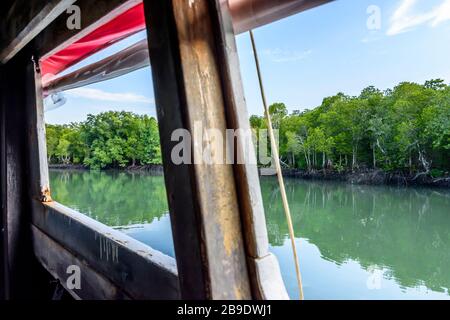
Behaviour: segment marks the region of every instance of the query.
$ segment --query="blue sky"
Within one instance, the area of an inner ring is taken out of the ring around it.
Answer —
[[[254,30],[259,53],[268,102],[284,102],[290,111],[311,109],[319,105],[324,97],[341,92],[355,96],[365,87],[373,85],[381,89],[392,87],[402,81],[411,81],[421,83],[432,78],[441,78],[450,83],[450,0],[339,0]],[[89,113],[94,114],[109,110],[124,110],[156,116],[150,68],[146,68],[119,78],[66,92],[67,102],[63,107],[45,112],[47,123],[66,123],[83,121]],[[262,114],[262,107],[251,48],[248,34],[241,34],[237,38],[242,75],[249,114]],[[142,32],[100,52],[71,68],[68,72],[108,56],[146,37],[146,32]],[[374,11],[366,12],[371,4],[380,9],[380,29],[369,29],[366,24]]]

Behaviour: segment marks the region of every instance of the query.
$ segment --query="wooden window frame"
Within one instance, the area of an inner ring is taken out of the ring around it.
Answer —
[[[180,127],[192,132],[194,120],[221,130],[232,129],[250,129],[244,98],[233,28],[227,7],[222,7],[223,0],[166,0],[162,1],[144,0],[148,39],[161,142],[166,187],[174,241],[176,259],[171,258],[135,240],[84,215],[52,201],[49,183],[41,79],[36,61],[58,48],[92,30],[106,16],[117,14],[120,10],[136,4],[136,0],[114,0],[100,1],[80,0],[76,3],[82,7],[83,20],[90,24],[81,31],[66,30],[64,17],[56,18],[22,51],[2,69],[2,84],[6,84],[5,69],[18,74],[2,102],[2,123],[9,124],[11,131],[2,133],[2,149],[2,167],[7,173],[2,178],[2,218],[7,224],[6,247],[9,251],[5,279],[11,276],[11,271],[20,270],[32,256],[77,299],[288,299],[276,258],[270,253],[258,174],[256,165],[245,164],[221,165],[174,165],[169,157],[175,142],[171,141],[171,133]],[[80,290],[66,288],[67,266],[78,264],[85,281]],[[25,292],[27,284],[26,277],[16,283],[12,281],[8,286],[14,291]],[[16,239],[22,239],[26,249],[21,251],[15,247]],[[237,143],[237,150],[245,147]],[[12,103],[16,109],[7,108]]]

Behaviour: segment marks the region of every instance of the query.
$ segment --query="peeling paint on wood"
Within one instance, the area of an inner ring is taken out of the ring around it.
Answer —
[[[109,279],[133,299],[179,299],[179,284],[175,260],[120,232],[56,202],[42,203],[34,200],[32,209],[33,215],[33,224],[52,238],[56,242],[67,250],[86,261],[92,269]]]

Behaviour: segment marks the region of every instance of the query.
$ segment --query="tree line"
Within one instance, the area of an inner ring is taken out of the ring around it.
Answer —
[[[324,99],[321,105],[314,109],[301,112],[297,111],[288,114],[286,106],[282,103],[276,103],[270,106],[273,126],[279,130],[279,142],[281,159],[286,166],[310,171],[327,169],[340,172],[367,169],[380,169],[386,171],[400,171],[411,174],[427,174],[441,176],[450,170],[450,86],[446,85],[442,79],[428,80],[423,85],[407,82],[401,83],[392,89],[382,91],[372,86],[366,88],[357,96],[349,96],[342,93]],[[249,120],[254,131],[266,128],[266,123],[263,117],[253,115]]]
[[[95,115],[88,115],[87,121],[65,125],[46,124],[47,150],[49,164],[79,164],[93,169],[116,168],[121,168],[129,166],[153,164],[161,164],[161,159],[158,128],[156,120],[146,115],[137,115],[130,112],[114,112],[110,111]]]
[[[450,87],[441,79],[426,81],[423,85],[404,81],[392,89],[382,91],[372,86],[366,88],[357,96],[349,96],[342,93],[323,99],[322,104],[313,110],[295,111],[289,114],[284,103],[274,103],[270,107],[273,125],[279,132],[280,157],[285,167],[310,171],[321,170],[328,170],[340,172],[367,169],[378,169],[386,171],[400,171],[411,174],[429,174],[440,177],[450,170]],[[161,163],[161,155],[157,121],[152,117],[125,112],[106,112],[96,115],[88,115],[87,121],[65,125],[47,125],[47,143],[49,163],[66,164],[79,164],[96,169]],[[251,128],[255,131],[267,128],[265,117],[253,115],[250,119]]]

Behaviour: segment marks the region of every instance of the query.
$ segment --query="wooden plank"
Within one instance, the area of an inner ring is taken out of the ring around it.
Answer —
[[[175,260],[118,231],[104,225],[84,215],[55,202],[41,203],[35,200],[32,207],[33,215],[33,224],[60,245],[86,263],[99,274],[108,279],[133,299],[176,299],[180,297],[178,280]]]
[[[8,251],[6,245],[6,228],[5,230],[6,208],[6,150],[5,127],[5,104],[3,100],[6,95],[4,91],[4,83],[6,75],[2,66],[0,66],[0,211],[0,282],[0,300],[4,300],[7,294],[6,290],[9,286],[7,282],[6,263],[7,259],[6,254]]]
[[[30,226],[33,237],[33,246],[36,257],[46,269],[54,278],[59,280],[60,284],[76,299],[95,300],[128,300],[131,298],[116,285],[107,278],[96,271],[84,260],[57,243],[40,230],[34,226]],[[69,287],[67,279],[73,274],[68,267],[75,266],[79,268],[80,282],[80,288]]]
[[[77,0],[76,5],[80,7],[81,15],[81,30],[71,30],[67,28],[67,15],[61,15],[35,38],[33,45],[35,52],[39,55],[39,59],[44,59],[65,47],[75,42],[93,31],[100,26],[113,19],[122,13],[138,4],[142,0]]]
[[[268,239],[261,192],[255,152],[255,150],[251,140],[249,145],[245,145],[243,139],[236,139],[235,160],[237,164],[234,166],[238,190],[242,216],[245,223],[245,229],[247,249],[247,253],[253,257],[261,257],[268,254]],[[240,68],[238,54],[232,25],[230,15],[225,6],[220,9],[216,8],[217,15],[215,20],[217,33],[215,38],[218,39],[218,58],[220,61],[222,81],[226,106],[226,111],[228,127],[236,130],[240,129],[244,132],[249,132],[251,131],[240,72]],[[238,156],[239,154],[247,157],[245,162],[238,163]]]
[[[14,3],[7,15],[7,18],[3,21],[4,25],[2,30],[6,30],[6,40],[1,42],[5,44],[0,47],[0,60],[3,64],[7,62],[29,43],[35,36],[43,30],[58,16],[66,10],[70,6],[77,0],[51,0],[49,1],[18,1]]]
[[[27,110],[27,128],[29,163],[30,177],[30,196],[39,201],[47,202],[51,201],[47,154],[47,146],[45,130],[44,110],[41,80],[41,76],[38,65],[34,60],[28,66],[28,74],[33,79],[28,84],[26,95],[29,102]]]
[[[2,210],[3,228],[5,279],[5,298],[12,299],[32,298],[36,292],[42,290],[40,295],[45,294],[46,282],[46,274],[41,273],[42,269],[33,255],[29,225],[31,218],[28,199],[29,193],[28,187],[30,183],[28,172],[27,110],[31,106],[35,106],[34,93],[31,97],[27,95],[27,89],[34,84],[33,70],[30,57],[22,51],[6,65],[3,65],[4,77],[2,83],[2,91],[1,104],[4,120],[4,134],[2,143],[4,149],[3,180],[3,206]]]
[[[187,164],[175,165],[171,158],[171,152],[175,142],[171,141],[171,135],[174,130],[184,128],[193,134],[195,123],[200,124],[205,128],[214,128],[220,130],[225,136],[226,124],[224,105],[219,72],[218,62],[215,58],[216,45],[211,25],[209,1],[204,0],[190,1],[174,0],[170,1],[154,1],[148,0],[144,2],[149,38],[149,47],[161,140],[166,183],[178,267],[183,298],[238,299],[247,299],[251,297],[239,211],[232,165]]]
[[[30,273],[21,276],[21,273],[25,273],[29,259],[32,255],[31,247],[27,233],[23,228],[22,222],[26,222],[28,218],[25,209],[26,182],[24,178],[26,167],[25,145],[26,137],[26,127],[23,116],[25,114],[26,104],[25,96],[21,90],[25,90],[26,72],[26,65],[17,60],[3,67],[4,75],[2,86],[2,107],[4,115],[4,150],[5,154],[4,165],[4,183],[3,187],[4,197],[3,208],[4,256],[5,271],[6,275],[5,284],[5,299],[21,298],[25,296],[23,291],[26,281],[30,281]]]
[[[287,17],[298,13],[325,4],[334,0],[229,0],[225,2],[229,5],[234,24],[234,29],[237,35],[238,34],[245,32]]]
[[[150,64],[148,52],[147,40],[144,39],[119,52],[99,61],[90,64],[68,74],[66,74],[53,80],[45,86],[44,90],[47,95],[57,92],[68,90],[108,80],[121,76],[145,67],[148,67]]]
[[[206,253],[209,257],[209,272],[212,298],[217,299],[245,299],[250,297],[249,285],[238,204],[232,165],[208,164],[193,164],[197,188],[200,212],[202,216],[204,243]],[[202,143],[202,137],[197,142],[194,130],[196,123],[202,124],[203,128],[219,130],[224,138],[227,130],[224,100],[220,79],[220,67],[216,57],[214,33],[211,17],[210,1],[201,1],[189,2],[177,0],[172,2],[177,30],[186,99],[187,126],[192,133],[194,145]],[[214,149],[213,143],[208,140],[207,144]],[[194,148],[194,161],[197,152]],[[227,159],[223,156],[223,163]]]
[[[53,0],[51,1],[16,1],[9,11],[2,29],[6,35],[5,45],[0,48],[0,62],[5,63],[35,37],[34,46],[39,57],[46,57],[89,33],[99,26],[115,17],[119,14],[139,3],[142,0]],[[313,0],[309,1],[293,0],[263,1],[259,0],[235,1],[229,1],[232,6],[232,13],[236,32],[240,33],[285,17],[330,1],[331,0]],[[81,8],[81,20],[82,26],[81,30],[71,30],[67,28],[68,15],[62,14],[73,2]]]
[[[253,297],[260,299],[288,299],[288,295],[282,280],[277,260],[274,256],[269,253],[269,243],[260,184],[254,147],[251,139],[246,140],[241,136],[235,140],[235,159],[234,171],[245,240],[247,257],[252,285]],[[228,127],[243,132],[251,132],[240,71],[239,60],[231,16],[227,6],[220,6],[219,2],[211,1],[215,8],[212,12],[215,34],[217,41],[217,55],[219,62],[221,78],[223,88],[226,114]],[[246,161],[239,161],[239,155],[243,155]]]
[[[12,68],[4,68],[6,73],[13,75],[3,82],[2,87],[5,94],[2,98],[5,121],[5,178],[4,192],[5,194],[3,211],[4,229],[5,262],[6,282],[6,299],[14,298],[19,289],[21,281],[19,274],[23,266],[24,257],[27,250],[23,250],[26,242],[20,222],[27,219],[24,213],[24,189],[23,172],[25,168],[25,160],[24,148],[25,134],[24,127],[20,123],[22,120],[19,114],[24,112],[24,95],[19,93],[23,87],[19,83],[20,79],[23,79],[23,69],[18,69],[15,74],[11,73]]]
[[[43,231],[55,239],[53,243],[42,237],[38,238],[50,245],[49,250],[54,253],[59,250],[59,254],[48,255],[35,244],[34,248],[37,256],[51,274],[61,279],[63,272],[63,261],[76,259],[70,255],[66,251],[76,254],[84,263],[83,269],[88,273],[92,281],[85,292],[76,293],[71,292],[81,298],[124,298],[123,294],[112,287],[103,278],[111,279],[117,288],[122,288],[126,295],[135,299],[153,299],[158,298],[173,299],[178,297],[178,281],[174,260],[138,242],[79,213],[52,202],[50,195],[46,149],[45,128],[43,110],[41,82],[40,73],[35,64],[29,63],[32,68],[28,73],[32,77],[34,86],[28,86],[27,97],[30,102],[27,111],[29,158],[31,208],[34,223]],[[65,251],[61,251],[59,247],[64,247]]]
[[[148,33],[150,59],[153,64],[152,69],[162,154],[164,169],[164,174],[172,228],[182,299],[207,299],[207,284],[208,280],[205,274],[202,253],[200,225],[197,221],[196,197],[191,167],[186,165],[175,165],[171,159],[171,152],[176,143],[171,140],[172,131],[185,127],[182,106],[182,98],[179,94],[182,89],[182,82],[180,78],[180,69],[177,51],[176,34],[173,30],[173,21],[169,1],[150,1],[144,1],[144,6],[147,23]]]

